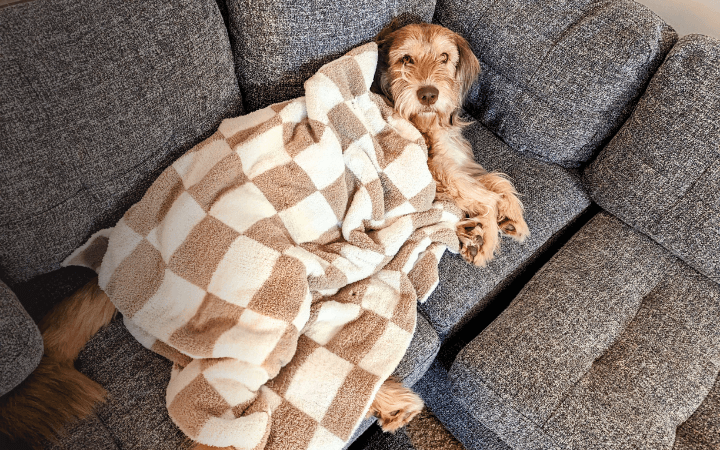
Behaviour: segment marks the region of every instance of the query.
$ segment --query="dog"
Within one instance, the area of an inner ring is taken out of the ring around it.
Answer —
[[[460,253],[467,262],[479,266],[485,266],[499,248],[501,232],[522,242],[530,233],[523,216],[523,206],[513,185],[503,174],[488,172],[474,160],[471,144],[462,136],[462,129],[469,124],[460,118],[461,107],[470,88],[480,74],[480,64],[466,40],[461,36],[442,26],[433,24],[412,24],[399,28],[392,23],[377,36],[379,58],[373,90],[384,95],[399,115],[411,122],[421,131],[428,148],[428,164],[437,186],[436,200],[452,201],[466,214],[466,218],[458,223],[456,231],[461,245]]]
[[[474,265],[485,265],[493,256],[499,245],[500,231],[522,241],[529,233],[523,217],[523,208],[511,183],[501,174],[489,173],[473,160],[471,145],[462,137],[462,128],[468,124],[459,119],[459,111],[466,94],[480,72],[479,62],[464,39],[446,28],[429,24],[414,24],[399,28],[392,25],[377,36],[379,58],[374,87],[386,97],[398,114],[413,123],[422,132],[428,147],[428,164],[437,185],[436,199],[453,201],[468,216],[456,226],[463,258]],[[101,386],[75,370],[73,363],[86,342],[113,319],[117,309],[94,280],[55,307],[39,324],[46,349],[39,367],[17,388],[0,400],[0,431],[14,439],[39,445],[42,439],[54,440],[57,433],[68,423],[88,415],[98,403],[105,399],[106,393]],[[384,431],[393,432],[411,421],[425,407],[419,396],[390,377],[382,384],[371,405],[368,415],[375,415]],[[197,443],[196,450],[210,448]]]
[[[383,95],[399,115],[414,124],[424,137],[428,148],[428,165],[436,183],[436,200],[452,201],[468,216],[458,223],[456,230],[461,246],[461,255],[468,263],[484,267],[499,248],[499,233],[506,234],[522,242],[530,233],[523,216],[523,206],[513,185],[503,174],[488,172],[474,160],[471,144],[462,136],[462,129],[469,124],[460,119],[459,114],[467,93],[480,74],[480,64],[466,40],[445,27],[433,24],[413,24],[402,27],[393,22],[377,36],[378,52],[378,64],[372,91]],[[377,416],[384,431],[393,431],[411,421],[424,407],[422,400],[411,390],[398,383],[385,383],[371,406],[371,412]]]

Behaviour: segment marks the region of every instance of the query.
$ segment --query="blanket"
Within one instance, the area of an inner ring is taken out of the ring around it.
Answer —
[[[341,449],[367,413],[375,393],[396,367],[409,346],[415,327],[417,301],[425,300],[438,283],[437,265],[445,248],[459,249],[454,227],[462,213],[453,205],[434,201],[436,187],[426,164],[427,149],[420,133],[370,90],[377,61],[377,46],[371,42],[322,67],[305,85],[306,96],[221,122],[218,131],[175,161],[113,228],[98,232],[64,262],[96,268],[100,285],[122,314],[127,328],[142,345],[174,361],[166,398],[169,416],[189,438],[207,445],[240,449]]]

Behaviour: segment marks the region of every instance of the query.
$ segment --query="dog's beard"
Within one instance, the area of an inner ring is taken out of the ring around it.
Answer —
[[[458,107],[458,102],[456,101],[457,93],[446,83],[430,84],[438,89],[438,100],[432,105],[425,105],[420,102],[417,97],[417,91],[422,85],[409,82],[403,78],[397,77],[390,82],[389,90],[394,103],[395,110],[404,118],[410,121],[415,122],[421,121],[425,123],[430,122],[434,119],[441,125],[448,123],[453,113]]]

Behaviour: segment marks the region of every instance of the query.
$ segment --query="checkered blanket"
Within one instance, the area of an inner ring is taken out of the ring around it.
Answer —
[[[369,90],[377,60],[377,46],[372,42],[321,68],[305,85],[307,96],[222,122],[217,132],[174,162],[112,229],[102,230],[65,262],[96,267],[100,255],[99,284],[124,316],[126,327],[145,346],[175,362],[167,392],[167,408],[172,419],[191,439],[211,446],[241,449],[340,449],[363,419],[379,386],[393,371],[408,348],[416,324],[416,301],[426,299],[438,282],[437,262],[447,246],[458,251],[454,227],[461,213],[452,205],[434,202],[435,184],[426,165],[427,150],[420,133]]]

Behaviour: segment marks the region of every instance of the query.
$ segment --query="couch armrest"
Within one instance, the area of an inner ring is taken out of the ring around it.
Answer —
[[[651,81],[642,98],[628,121],[585,171],[584,183],[590,195],[600,206],[637,230],[647,235],[716,283],[720,282],[720,160],[720,39],[698,35],[688,35],[681,38]]]
[[[23,381],[38,365],[43,354],[43,341],[39,329],[20,303],[15,294],[0,280],[0,396],[10,391]]]

